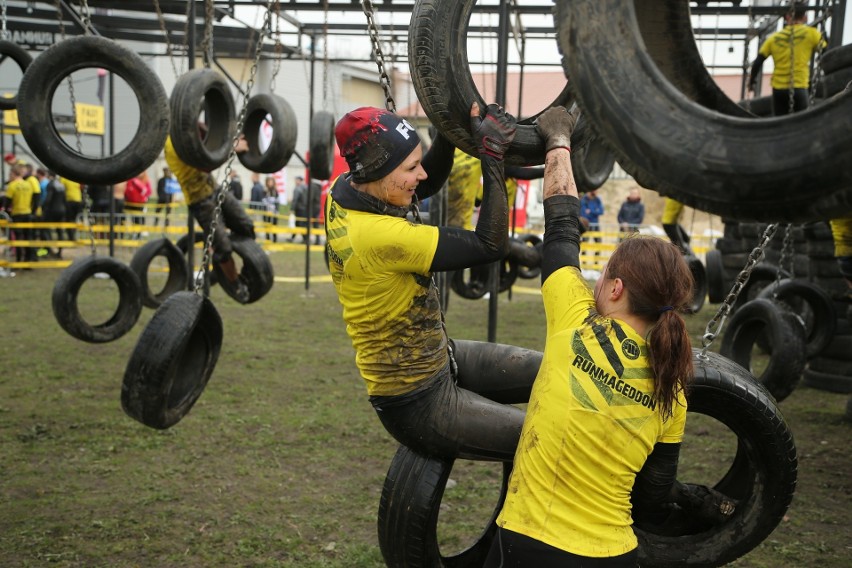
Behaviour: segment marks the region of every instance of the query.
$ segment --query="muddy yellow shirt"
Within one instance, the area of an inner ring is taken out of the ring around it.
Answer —
[[[82,202],[82,193],[81,184],[61,177],[59,179],[61,183],[65,188],[66,192],[66,201],[73,202]]]
[[[632,527],[630,496],[634,480],[657,442],[677,443],[682,440],[687,404],[681,395],[670,418],[663,420],[652,397],[654,385],[644,339],[625,323],[612,319],[593,316],[594,296],[577,268],[567,266],[553,273],[542,286],[547,322],[547,338],[542,365],[534,384],[504,506],[498,518],[498,525],[575,554],[592,557],[609,557],[627,553],[638,546]]]
[[[766,39],[759,49],[759,55],[773,58],[774,68],[771,84],[772,88],[782,90],[790,88],[791,59],[793,72],[793,88],[809,88],[809,72],[810,60],[815,50],[825,48],[827,44],[821,33],[815,28],[802,24],[796,24],[786,26]]]
[[[11,215],[30,215],[32,212],[32,205],[34,196],[33,185],[24,179],[20,178],[9,182],[6,189],[6,197],[11,200]]]
[[[835,249],[835,257],[841,257],[852,256],[852,214],[845,217],[831,220],[830,224],[832,232]]]
[[[411,223],[405,219],[371,211],[344,178],[340,177],[335,182],[326,205],[327,251],[330,271],[343,311],[343,317],[356,354],[356,362],[370,395],[395,396],[414,390],[420,382],[442,369],[448,361],[446,333],[443,326],[438,296],[429,271],[438,243],[438,227]]]
[[[186,204],[191,205],[212,195],[214,187],[209,173],[198,169],[183,162],[177,154],[171,141],[170,137],[167,137],[164,150],[165,159],[170,169],[178,179]]]

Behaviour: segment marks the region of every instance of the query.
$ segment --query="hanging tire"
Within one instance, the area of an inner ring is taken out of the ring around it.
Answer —
[[[693,289],[693,298],[689,309],[690,313],[698,313],[702,308],[708,295],[708,280],[704,265],[699,258],[693,255],[687,255],[685,259],[693,279],[694,286]]]
[[[24,48],[12,41],[4,40],[0,40],[0,60],[4,59],[7,57],[11,58],[18,66],[24,74],[32,61],[32,57]],[[15,109],[17,104],[17,95],[10,97],[0,97],[0,110],[8,110]]]
[[[707,281],[707,290],[709,303],[721,303],[725,298],[727,291],[724,284],[724,269],[722,265],[722,256],[719,250],[709,250],[706,254],[706,265],[705,270]]]
[[[497,529],[495,522],[505,498],[512,463],[504,463],[501,488],[496,506],[482,533],[470,547],[458,554],[445,556],[440,552],[437,535],[437,525],[440,505],[454,461],[423,457],[404,446],[400,446],[392,461],[383,486],[378,513],[378,531],[379,545],[386,565],[390,568],[432,568],[445,566],[460,567],[482,567]]]
[[[775,299],[780,302],[790,311],[798,314],[801,310],[800,302],[805,302],[808,306],[812,317],[804,318],[806,334],[806,358],[810,359],[820,354],[832,342],[837,326],[837,311],[831,298],[825,291],[811,283],[803,280],[791,279],[782,279],[777,286],[773,284],[765,287],[756,297],[771,300]]]
[[[230,238],[234,254],[241,258],[242,263],[239,278],[244,281],[249,290],[249,299],[246,303],[252,303],[257,301],[267,294],[274,284],[274,274],[272,265],[269,257],[257,242],[252,238],[236,235],[231,232]],[[233,298],[237,299],[235,286],[227,279],[218,264],[214,262],[214,272],[217,276],[217,280],[224,291]]]
[[[797,454],[792,434],[770,394],[741,367],[717,354],[708,351],[706,363],[698,359],[698,350],[693,350],[694,377],[687,391],[688,412],[704,414],[715,419],[731,430],[738,437],[736,454],[729,470],[712,488],[738,502],[735,510],[725,523],[713,526],[703,526],[699,523],[679,529],[679,534],[665,534],[671,531],[666,525],[655,527],[636,523],[634,527],[639,543],[640,565],[644,567],[715,567],[727,564],[749,552],[764,540],[782,520],[793,498],[797,476]],[[693,512],[685,509],[682,514],[688,521]]]
[[[286,166],[295,150],[297,135],[297,121],[295,113],[287,101],[281,97],[273,94],[259,94],[251,97],[247,103],[245,121],[243,131],[249,147],[248,151],[236,154],[239,160],[248,170],[261,173],[276,173]],[[261,131],[265,123],[271,124],[272,138],[266,151],[261,151],[260,144]]]
[[[825,98],[833,97],[845,90],[852,80],[852,67],[847,67],[825,75],[821,78],[816,87],[816,91],[820,97]]]
[[[422,0],[414,4],[408,42],[410,74],[417,97],[432,124],[458,148],[473,156],[478,156],[477,146],[470,134],[470,109],[472,102],[477,101],[481,109],[485,109],[486,103],[474,84],[468,63],[467,50],[468,24],[475,0]],[[518,121],[515,137],[506,154],[506,163],[510,165],[538,165],[544,162],[544,144],[535,129],[534,121],[543,110],[532,116]],[[566,86],[549,106],[571,107],[573,99]],[[583,141],[576,132],[572,137],[572,146],[580,147]]]
[[[708,109],[689,99],[669,82],[650,56],[637,20],[636,4],[619,0],[558,0],[555,7],[558,36],[572,90],[597,132],[615,152],[618,163],[640,183],[697,209],[735,219],[799,222],[828,218],[852,205],[852,169],[844,166],[852,161],[852,91],[805,112],[770,120],[745,120]],[[644,3],[642,9],[667,14],[666,6],[673,3],[658,0]],[[667,27],[692,27],[687,10]],[[816,133],[803,146],[801,132]],[[636,101],[642,101],[642,112],[636,112]],[[619,56],[613,58],[613,45],[617,45]],[[763,151],[770,140],[772,153]]]
[[[490,269],[489,265],[483,265],[461,270],[456,270],[448,273],[450,280],[450,288],[457,294],[463,298],[474,300],[481,298],[490,291]]]
[[[534,234],[526,234],[521,239],[525,246],[533,248],[538,256],[536,263],[534,257],[518,262],[518,276],[523,279],[533,279],[539,277],[541,273],[541,253],[543,242],[541,238]],[[525,266],[523,262],[529,263]]]
[[[129,416],[151,428],[166,429],[180,421],[190,410],[202,393],[212,374],[220,352],[223,335],[221,318],[210,300],[198,294],[182,291],[170,296],[158,309],[141,334],[128,362],[122,383],[121,400],[122,407]]]
[[[31,63],[23,77],[18,94],[17,110],[22,133],[32,151],[45,166],[62,176],[86,185],[107,185],[116,184],[132,178],[148,168],[162,152],[169,129],[168,100],[161,81],[140,56],[114,41],[102,37],[82,36],[66,39],[47,49]],[[91,67],[104,68],[120,76],[134,93],[139,106],[140,116],[139,128],[124,149],[115,154],[100,158],[93,158],[80,153],[63,141],[53,122],[52,103],[55,92],[61,81],[77,70]]]
[[[156,309],[170,296],[175,293],[186,289],[188,281],[188,274],[187,265],[183,254],[179,248],[167,238],[162,238],[149,241],[135,252],[129,266],[139,277],[142,302],[145,307]],[[158,255],[165,258],[168,264],[168,278],[161,291],[155,294],[150,289],[148,279],[148,271],[151,263]]]
[[[578,136],[580,140],[585,139],[584,143],[575,149],[572,148],[571,157],[572,168],[578,191],[582,193],[600,188],[607,180],[611,174],[615,163],[615,156],[602,139],[592,134],[584,134],[581,130],[589,121],[581,115],[577,124]]]
[[[309,167],[311,179],[322,180],[328,180],[332,174],[335,156],[335,139],[334,135],[335,121],[334,117],[330,112],[319,111],[314,113],[311,120],[309,146],[310,152]]]
[[[756,379],[765,386],[777,401],[781,401],[791,394],[799,382],[806,363],[806,344],[804,324],[798,316],[767,299],[756,299],[746,303],[730,318],[721,342],[720,353],[745,368],[752,369],[752,348],[764,334],[771,349],[768,366]]]
[[[208,68],[190,70],[179,77],[172,91],[170,102],[171,123],[169,132],[175,151],[182,161],[191,166],[204,171],[212,171],[225,163],[231,151],[236,129],[235,106],[230,87],[220,74]],[[207,132],[205,136],[200,136],[198,126],[202,113],[204,113]]]
[[[829,74],[843,68],[852,67],[852,44],[848,44],[836,47],[825,51],[819,58],[820,67],[825,74]]]
[[[175,243],[177,248],[179,249],[186,260],[187,266],[187,270],[189,270],[188,260],[189,240],[189,235],[187,234],[180,237]],[[202,231],[195,230],[193,233],[194,239],[194,243],[204,243],[206,239]],[[210,270],[208,273],[208,281],[211,286],[218,284],[218,277],[214,270]],[[201,251],[194,250],[194,258],[200,266],[203,255],[203,247]]]
[[[135,272],[128,266],[110,257],[90,256],[77,260],[61,273],[54,286],[52,294],[52,305],[54,316],[61,327],[73,337],[89,343],[103,343],[113,341],[125,335],[136,324],[142,309],[141,284]],[[115,312],[106,322],[99,324],[91,324],[85,321],[78,308],[78,295],[83,284],[97,273],[107,274],[117,285],[119,294],[119,302]]]

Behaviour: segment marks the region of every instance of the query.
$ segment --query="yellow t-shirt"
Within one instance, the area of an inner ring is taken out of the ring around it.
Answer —
[[[165,159],[170,169],[178,179],[186,204],[191,205],[212,195],[214,189],[214,185],[208,172],[205,172],[187,164],[180,159],[175,150],[170,137],[167,137],[165,144],[164,151]]]
[[[327,250],[331,275],[343,310],[343,317],[356,354],[356,362],[370,395],[395,396],[414,390],[422,380],[429,378],[445,366],[448,360],[446,334],[443,327],[437,290],[433,284],[429,270],[437,247],[438,227],[411,223],[405,219],[343,207],[334,199],[334,188],[326,203]],[[348,182],[339,177],[334,187]]]
[[[27,179],[19,178],[9,182],[6,189],[6,197],[10,199],[12,204],[11,211],[11,215],[28,215],[32,213],[32,207],[34,196],[37,192],[34,192],[33,185]]]
[[[835,249],[835,256],[838,257],[852,256],[852,214],[836,219],[832,219],[830,222]]]
[[[676,443],[682,441],[687,405],[681,394],[670,418],[663,420],[653,399],[654,382],[644,339],[625,323],[593,315],[594,296],[577,268],[565,267],[552,274],[542,286],[547,322],[547,338],[542,364],[533,387],[504,506],[497,520],[498,525],[575,554],[591,557],[611,557],[629,552],[638,545],[632,526],[630,496],[635,478],[657,442]]]
[[[828,45],[819,30],[804,24],[786,25],[782,30],[768,37],[760,47],[759,54],[765,57],[772,57],[774,62],[774,70],[771,82],[772,89],[790,89],[791,54],[792,55],[793,83],[793,88],[809,88],[809,68],[811,57],[816,49],[823,49]],[[793,43],[791,48],[791,35]]]
[[[683,204],[675,200],[665,196],[664,202],[664,206],[661,221],[661,223],[665,225],[672,224],[677,224],[683,208]]]
[[[79,183],[60,177],[60,181],[65,188],[66,192],[66,201],[73,202],[82,202],[82,193],[81,186]]]

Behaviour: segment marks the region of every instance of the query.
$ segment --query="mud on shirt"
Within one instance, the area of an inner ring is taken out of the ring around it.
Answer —
[[[677,443],[682,440],[687,402],[680,394],[672,416],[664,421],[653,398],[653,379],[644,339],[624,322],[594,315],[594,296],[576,267],[563,267],[548,277],[542,287],[548,334],[542,364],[533,388],[510,482],[506,501],[498,520],[498,525],[578,555],[594,557],[616,556],[633,550],[638,544],[632,529],[630,497],[634,479],[657,442]]]

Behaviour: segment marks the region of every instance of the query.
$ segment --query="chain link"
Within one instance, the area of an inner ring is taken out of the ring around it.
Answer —
[[[794,75],[795,67],[794,63],[795,47],[795,2],[791,0],[789,9],[790,27],[790,35],[789,39],[790,47],[790,71],[788,105],[788,114],[793,114],[795,105],[794,100],[794,93],[795,89],[794,84]]]
[[[778,224],[769,224],[766,228],[759,243],[751,252],[744,267],[737,277],[733,286],[715,315],[707,324],[702,340],[702,349],[698,356],[703,362],[708,360],[706,353],[711,343],[721,332],[724,323],[743,288],[747,282],[754,268],[763,257],[765,248],[776,232]]]
[[[390,78],[385,70],[384,57],[379,40],[379,32],[374,20],[374,10],[371,0],[361,0],[364,13],[367,19],[369,33],[376,63],[378,68],[380,78],[380,82],[386,97],[385,109],[396,114],[396,105],[392,94]]]
[[[274,31],[270,28],[269,33],[274,35],[274,45],[273,50],[274,54],[273,65],[270,82],[270,93],[274,94],[276,85],[277,77],[280,70],[283,48],[283,46],[280,40],[280,5],[279,0],[274,0],[272,4],[274,13],[276,14]]]
[[[205,240],[204,252],[202,260],[202,271],[197,274],[194,283],[194,292],[198,293],[203,287],[205,276],[210,263],[214,236],[221,216],[222,206],[228,190],[229,177],[232,169],[233,161],[236,155],[236,146],[242,134],[246,116],[248,104],[254,84],[262,48],[270,22],[270,2],[267,2],[264,22],[258,35],[254,58],[245,90],[243,104],[238,117],[236,127],[222,180],[215,193],[215,206],[210,231]]]
[[[821,43],[817,45],[814,57],[814,72],[810,82],[808,94],[809,102],[809,106],[813,106],[816,97],[817,89],[817,85],[820,83],[824,73],[821,67],[822,52]],[[822,7],[823,11],[820,17],[819,32],[820,30],[820,42],[824,41],[826,22],[830,14],[833,16],[833,10],[834,0],[827,0],[826,4]]]
[[[204,67],[209,69],[212,65],[213,57],[213,24],[215,17],[214,8],[215,10],[214,0],[205,0],[205,15],[204,32],[201,45],[202,51],[202,58]]]
[[[10,34],[7,28],[7,4],[6,0],[2,0],[0,3],[0,10],[2,10],[2,14],[0,14],[0,19],[2,19],[2,30],[0,30],[0,39],[4,40],[8,39]]]

